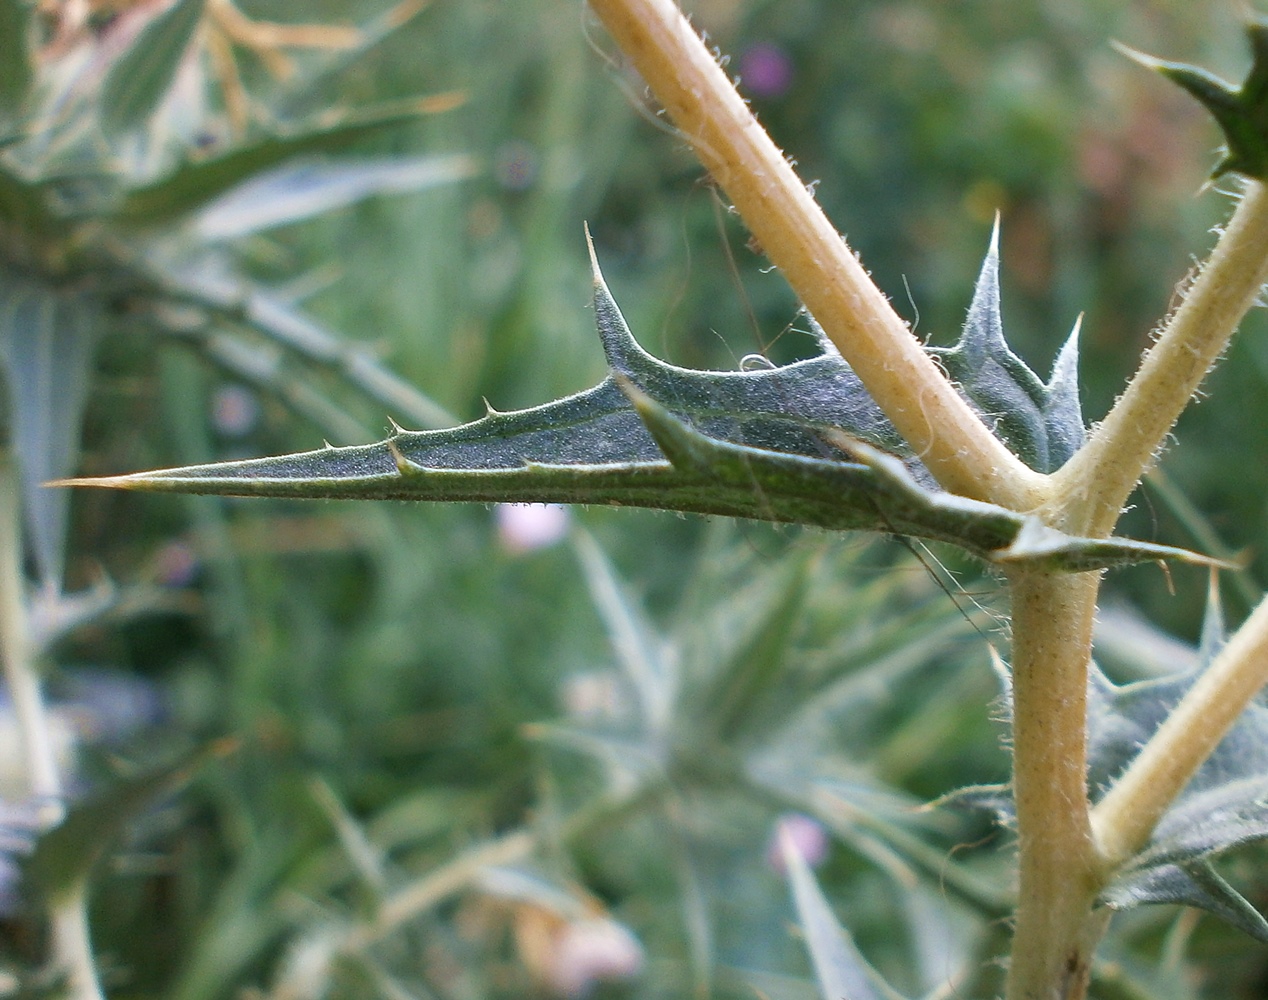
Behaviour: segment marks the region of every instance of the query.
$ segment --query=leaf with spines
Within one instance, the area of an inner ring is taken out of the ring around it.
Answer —
[[[1261,180],[1268,179],[1268,19],[1256,16],[1245,26],[1252,53],[1252,65],[1242,84],[1234,86],[1205,70],[1186,64],[1161,60],[1119,44],[1119,50],[1141,64],[1162,74],[1185,89],[1212,114],[1224,135],[1225,145],[1224,154],[1212,171],[1210,179],[1214,180],[1228,173],[1238,173]]]
[[[1086,539],[1064,535],[1019,512],[938,491],[923,466],[910,455],[850,367],[834,353],[780,367],[753,371],[704,372],[681,369],[653,358],[636,343],[595,266],[595,301],[598,329],[612,374],[595,388],[529,410],[488,414],[478,421],[445,430],[396,433],[376,444],[95,479],[68,480],[63,483],[163,492],[280,497],[494,502],[507,501],[625,505],[914,536],[951,542],[988,561],[1026,564],[1073,572],[1169,558],[1208,563],[1204,557],[1166,546],[1123,539]]]
[[[1083,445],[1085,434],[1077,386],[1077,324],[1057,358],[1047,385],[1009,348],[1003,333],[1000,304],[999,267],[999,225],[997,220],[960,339],[952,348],[930,348],[963,394],[1009,448],[1035,470],[1047,473],[1057,469]]]

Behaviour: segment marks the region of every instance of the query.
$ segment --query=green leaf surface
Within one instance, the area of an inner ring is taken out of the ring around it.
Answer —
[[[623,505],[915,536],[953,543],[988,561],[1078,571],[1170,558],[1210,562],[1185,550],[1122,539],[1081,539],[1061,534],[1018,512],[928,488],[929,473],[918,463],[881,449],[893,441],[893,430],[846,363],[833,353],[773,369],[731,372],[694,372],[658,361],[637,345],[596,269],[595,313],[612,376],[591,390],[528,410],[497,414],[448,430],[397,433],[375,444],[66,483],[165,492],[304,498],[389,499],[483,502],[546,502]]]
[[[32,181],[14,169],[0,156],[0,220],[11,234],[22,233],[30,240],[44,235],[58,223],[47,205],[47,188],[44,184]]]
[[[170,221],[201,206],[271,167],[298,156],[337,150],[380,131],[415,120],[430,110],[434,100],[412,98],[336,113],[328,113],[307,122],[280,124],[271,133],[202,158],[191,158],[158,181],[133,189],[122,199],[114,213],[120,220],[154,226]]]
[[[74,805],[60,824],[41,836],[25,867],[26,873],[45,894],[54,900],[73,891],[89,877],[92,869],[120,838],[130,823],[159,798],[172,794],[188,783],[200,769],[213,759],[227,755],[236,747],[235,740],[224,739],[212,743],[188,755],[176,763],[146,771],[124,780]]]
[[[48,480],[71,473],[78,454],[81,419],[91,377],[95,347],[100,331],[100,306],[96,298],[67,291],[0,269],[0,361],[7,381],[9,441],[19,460],[26,519],[41,575],[45,582],[60,590],[68,502],[43,486]]]
[[[30,48],[30,26],[32,6],[22,0],[0,0],[0,128],[11,127],[19,122],[33,76]]]
[[[1049,383],[1045,384],[1008,346],[1003,331],[1000,303],[999,266],[999,229],[997,221],[959,342],[952,348],[929,348],[974,407],[1010,449],[1038,472],[1052,472],[1065,463],[1084,442],[1085,434],[1077,383],[1078,357],[1076,327],[1057,357]]]
[[[652,741],[659,740],[663,735],[671,714],[679,683],[677,664],[664,639],[648,621],[639,603],[629,594],[600,547],[587,532],[579,529],[574,534],[574,544],[593,602],[603,621],[619,665],[639,700],[644,731]]]
[[[429,155],[423,156],[288,163],[237,185],[205,206],[190,222],[197,236],[206,243],[234,239],[309,219],[374,196],[412,192],[470,177],[474,170],[474,161],[465,155]]]
[[[1200,102],[1215,119],[1224,135],[1225,153],[1212,171],[1211,178],[1216,179],[1228,173],[1239,173],[1262,180],[1268,179],[1268,19],[1257,16],[1249,21],[1246,30],[1252,53],[1252,66],[1241,85],[1233,86],[1208,71],[1186,64],[1160,60],[1120,45],[1119,50],[1146,67],[1157,71],[1182,87]]]
[[[876,1000],[877,996],[869,981],[866,963],[849,935],[838,921],[807,864],[790,836],[781,830],[780,849],[792,890],[794,902],[823,1000]]]
[[[116,137],[144,126],[171,89],[178,70],[204,14],[204,0],[177,0],[173,5],[153,18],[138,35],[129,48],[113,63],[101,84],[100,99],[100,120],[106,136]]]

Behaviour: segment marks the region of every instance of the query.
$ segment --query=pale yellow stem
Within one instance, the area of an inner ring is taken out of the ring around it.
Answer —
[[[1035,570],[1011,574],[1013,721],[1013,785],[1018,831],[1018,904],[1007,991],[1008,1000],[1072,1000],[1083,996],[1101,927],[1090,911],[1100,884],[1101,868],[1092,837],[1086,786],[1086,686],[1099,574],[1058,575]]]
[[[1089,441],[1054,477],[1051,505],[1065,530],[1098,537],[1110,533],[1125,502],[1153,461],[1164,440],[1248,310],[1255,304],[1268,277],[1268,194],[1262,182],[1247,180],[1243,197],[1208,260],[1121,396]]]
[[[771,261],[775,263],[895,426],[948,491],[1024,510],[1037,505],[1044,477],[1026,467],[981,422],[940,371],[868,275],[672,0],[589,0],[592,7],[716,181],[724,189]]]

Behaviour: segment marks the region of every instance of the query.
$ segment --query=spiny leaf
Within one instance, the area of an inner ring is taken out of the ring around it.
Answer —
[[[117,136],[143,126],[167,95],[203,16],[204,0],[177,0],[171,7],[154,17],[138,35],[126,52],[113,64],[102,82],[100,96],[100,118],[103,131],[109,136]]]
[[[1253,701],[1159,821],[1145,848],[1118,869],[1100,895],[1101,904],[1121,910],[1157,903],[1190,905],[1211,912],[1258,939],[1268,941],[1268,924],[1255,908],[1216,873],[1211,862],[1234,848],[1268,840],[1268,705]],[[1213,575],[1197,669],[1164,677],[1121,685],[1112,684],[1093,661],[1089,671],[1087,723],[1089,797],[1098,803],[1166,719],[1219,652],[1225,637],[1218,588]],[[1016,821],[1011,789],[1003,784],[962,789],[936,803],[989,811],[1003,827],[1012,827]],[[1011,711],[1008,677],[1002,677],[1006,712]]]
[[[1169,558],[1210,563],[1202,557],[1169,547],[1121,539],[1078,539],[1058,533],[1015,511],[927,488],[928,474],[918,462],[883,451],[893,430],[840,356],[828,355],[761,371],[695,372],[663,363],[640,349],[596,269],[595,308],[600,335],[613,375],[591,390],[525,411],[497,413],[447,431],[398,432],[374,445],[326,449],[292,455],[64,483],[151,491],[251,496],[494,502],[547,502],[625,505],[914,536],[955,543],[986,560],[1077,571]]]
[[[1172,864],[1134,866],[1118,875],[1112,885],[1101,894],[1100,903],[1115,909],[1126,910],[1149,904],[1187,905],[1205,910],[1260,941],[1268,942],[1268,921],[1239,893],[1220,876],[1206,859],[1193,858]]]
[[[1077,384],[1077,325],[1057,357],[1050,381],[1046,386],[1008,346],[1003,331],[1000,306],[999,265],[999,226],[997,220],[959,342],[952,348],[930,348],[965,395],[1010,449],[1038,472],[1054,472],[1084,443],[1085,435]]]
[[[1185,89],[1212,114],[1224,135],[1225,145],[1224,155],[1211,172],[1213,181],[1231,171],[1262,180],[1268,179],[1268,20],[1258,16],[1247,24],[1246,30],[1252,53],[1252,65],[1241,86],[1233,86],[1208,71],[1186,64],[1157,59],[1121,45],[1119,50],[1141,64],[1159,72]]]

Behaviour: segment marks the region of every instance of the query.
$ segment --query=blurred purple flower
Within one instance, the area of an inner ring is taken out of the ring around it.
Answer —
[[[821,822],[807,815],[796,813],[788,813],[781,816],[776,822],[766,849],[766,860],[769,866],[780,875],[787,874],[781,846],[781,835],[786,835],[808,865],[814,869],[826,860],[830,846],[830,836]]]
[[[514,140],[503,144],[496,152],[494,166],[494,175],[502,186],[511,191],[522,191],[532,186],[539,174],[539,157],[534,147],[528,143],[520,140]]]
[[[739,58],[739,75],[743,88],[755,97],[768,99],[779,98],[790,88],[793,78],[793,64],[785,50],[775,43],[763,42],[750,46]]]

